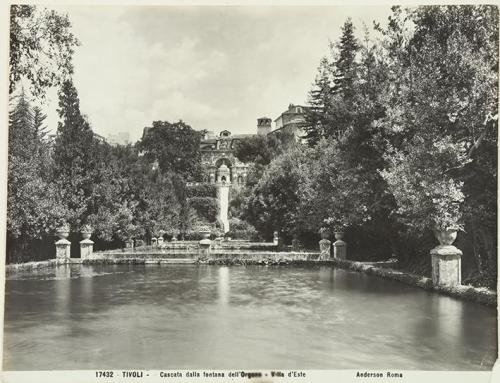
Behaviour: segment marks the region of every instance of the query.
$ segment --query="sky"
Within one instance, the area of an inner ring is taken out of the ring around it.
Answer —
[[[341,26],[347,18],[351,17],[361,37],[364,23],[371,27],[373,20],[385,21],[390,13],[389,6],[338,7],[333,6],[69,6],[51,6],[51,8],[68,15],[75,34],[82,44],[76,48],[73,60],[75,69],[74,82],[79,93],[81,109],[87,116],[95,132],[105,137],[118,133],[128,133],[133,143],[140,138],[144,127],[156,120],[177,121],[181,119],[197,130],[206,129],[217,133],[226,129],[234,133],[256,133],[256,119],[262,117],[276,118],[291,104],[305,104],[321,58],[329,53],[329,42],[339,39]],[[48,128],[57,127],[57,93],[53,88],[46,106]]]

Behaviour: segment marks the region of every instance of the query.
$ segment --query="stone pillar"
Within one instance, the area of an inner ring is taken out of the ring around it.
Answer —
[[[80,241],[80,247],[81,259],[89,259],[92,257],[93,251],[93,246],[94,242],[89,238],[87,238]]]
[[[462,251],[452,245],[439,245],[430,251],[432,266],[432,281],[435,286],[455,286],[461,284],[461,261]]]
[[[200,257],[204,258],[209,256],[211,251],[211,240],[209,239],[203,239],[199,241],[199,252],[198,252]]]
[[[274,231],[273,236],[273,244],[276,246],[278,246],[279,240],[278,231]]]
[[[280,250],[283,250],[285,247],[284,239],[283,237],[279,237],[278,240],[277,248]]]
[[[434,233],[440,244],[430,251],[432,267],[432,278],[434,286],[455,286],[461,284],[461,261],[462,251],[452,245],[457,236],[457,230],[452,228],[443,230],[434,229]]]
[[[70,255],[71,242],[64,238],[60,238],[55,244],[56,248],[56,258],[59,259],[69,259],[71,254]]]
[[[334,250],[334,258],[341,259],[346,259],[347,253],[347,246],[346,242],[343,241],[344,233],[343,231],[335,231],[334,235],[336,240],[333,244]]]
[[[199,242],[199,248],[198,253],[200,258],[206,258],[211,255],[210,254],[211,250],[211,245],[212,241],[209,238],[210,234],[210,230],[206,229],[201,231],[202,237],[202,238]]]
[[[347,243],[340,239],[336,240],[333,245],[334,249],[334,258],[341,259],[346,259],[347,251]]]
[[[325,238],[324,238],[319,241],[319,247],[320,251],[319,260],[327,260],[331,258],[331,241]]]
[[[294,236],[291,243],[292,247],[292,251],[297,252],[299,252],[301,248],[301,244],[299,239],[295,236]]]
[[[217,237],[216,239],[215,237],[214,244],[214,248],[221,248],[222,246],[223,237]]]

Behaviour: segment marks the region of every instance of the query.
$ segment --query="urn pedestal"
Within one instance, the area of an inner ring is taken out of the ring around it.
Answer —
[[[278,246],[279,240],[279,238],[278,231],[274,231],[273,236],[273,245]]]
[[[90,239],[92,233],[92,229],[88,226],[83,229],[82,228],[81,234],[83,238],[83,239],[80,243],[80,255],[82,260],[92,258],[93,252],[93,246],[94,242]]]
[[[344,233],[342,232],[335,232],[335,236],[336,240],[333,244],[334,250],[334,258],[345,260],[347,255],[347,246],[346,242],[342,240]]]
[[[461,284],[461,261],[462,251],[454,246],[452,244],[456,238],[457,233],[456,230],[445,230],[441,231],[435,231],[435,236],[441,244],[434,248],[430,251],[432,270],[432,281],[435,286],[447,286],[449,287],[459,285]]]
[[[93,254],[93,248],[94,242],[88,238],[81,240],[80,243],[80,251],[81,257],[83,260],[87,259],[91,259]]]
[[[55,244],[56,248],[56,258],[59,259],[69,259],[71,255],[71,251],[70,250],[71,246],[71,242],[64,238],[58,240]]]
[[[71,242],[66,239],[69,235],[69,227],[61,227],[56,231],[56,235],[60,238],[55,242],[56,250],[56,259],[69,259],[71,255]]]
[[[438,246],[431,250],[432,274],[432,281],[435,286],[455,286],[461,284],[461,260],[462,252],[454,246]]]
[[[201,231],[202,238],[199,242],[198,254],[200,258],[206,258],[210,255],[212,242],[209,238],[211,232],[207,230],[208,231]]]

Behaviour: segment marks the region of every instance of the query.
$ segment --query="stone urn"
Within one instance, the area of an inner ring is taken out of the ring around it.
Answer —
[[[59,239],[67,239],[69,235],[69,231],[70,231],[69,225],[65,224],[63,224],[56,229],[56,234]]]
[[[202,237],[202,240],[207,239],[209,239],[211,232],[211,230],[210,229],[206,227],[202,227],[200,230],[200,233]]]
[[[434,234],[436,238],[439,242],[441,246],[449,246],[453,244],[453,243],[456,239],[457,235],[457,231],[456,229],[452,229],[440,230],[434,229]]]
[[[335,231],[334,235],[336,240],[343,240],[344,236],[344,232],[342,231]]]
[[[89,225],[84,225],[81,229],[81,234],[84,240],[85,239],[90,239],[91,235],[92,235],[93,231],[92,227]]]

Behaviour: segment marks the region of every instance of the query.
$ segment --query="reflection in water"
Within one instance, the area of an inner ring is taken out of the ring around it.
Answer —
[[[324,286],[329,290],[333,290],[334,288],[334,281],[335,269],[331,267],[323,266],[322,265],[319,269],[319,280],[323,282],[324,282]]]
[[[60,265],[55,268],[55,289],[56,311],[60,316],[60,319],[64,319],[68,317],[69,313],[70,298],[71,290],[71,269],[69,265]]]
[[[62,265],[56,266],[54,270],[55,270],[55,278],[59,280],[67,279],[71,278],[71,269],[70,265],[64,264]]]
[[[496,309],[439,295],[413,287],[363,274],[325,267],[223,267],[203,265],[171,265],[167,267],[114,265],[92,266],[73,265],[44,270],[37,273],[9,275],[5,290],[4,362],[7,369],[120,369],[124,368],[219,369],[241,368],[246,369],[357,369],[361,367],[371,369],[475,370],[491,368],[497,356]]]
[[[81,265],[81,276],[82,276],[81,280],[82,288],[81,287],[82,292],[81,297],[82,295],[82,303],[90,307],[93,301],[93,279],[94,281],[92,267],[85,265]]]
[[[437,311],[441,313],[437,318],[438,325],[437,327],[439,332],[443,333],[456,334],[460,334],[462,330],[463,316],[462,312],[463,308],[462,302],[448,297],[439,297],[442,299],[436,299],[437,305]]]
[[[226,266],[221,266],[218,271],[219,276],[218,277],[218,299],[219,303],[223,306],[227,305],[229,301],[230,290],[229,279],[229,268]]]
[[[467,339],[467,337],[462,338],[462,329],[464,324],[463,315],[463,306],[460,301],[447,297],[441,297],[438,301],[438,312],[442,313],[442,315],[438,316],[438,331],[443,334],[449,334],[450,337],[457,336],[463,339]],[[454,358],[460,359],[461,358],[467,358],[466,353],[466,348],[457,347],[453,347],[453,343],[449,342],[446,346],[451,349],[454,354]],[[445,339],[445,335],[441,337]]]

